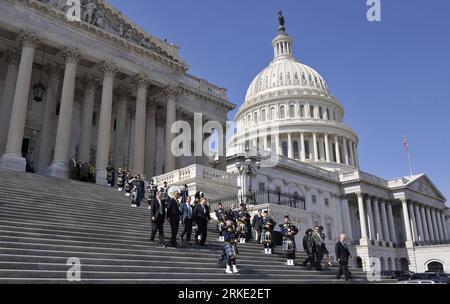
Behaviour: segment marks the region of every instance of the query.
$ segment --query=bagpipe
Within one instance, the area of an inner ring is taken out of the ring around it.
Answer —
[[[263,226],[264,239],[262,240],[267,244],[271,244],[273,240],[272,239],[272,232],[274,228],[276,223],[271,219],[269,219],[271,218],[267,219]]]
[[[127,197],[131,195],[131,192],[133,188],[133,179],[130,179],[126,181],[124,189],[125,189],[126,195]]]

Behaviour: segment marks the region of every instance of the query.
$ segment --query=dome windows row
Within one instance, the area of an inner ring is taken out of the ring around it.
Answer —
[[[262,108],[255,111],[251,114],[243,115],[240,121],[244,125],[254,123],[269,121],[280,119],[299,118],[304,118],[319,119],[331,121],[342,122],[342,115],[335,109],[319,105],[305,104],[288,104],[284,105],[276,105]]]

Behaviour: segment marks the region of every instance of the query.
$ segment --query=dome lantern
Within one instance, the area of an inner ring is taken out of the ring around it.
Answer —
[[[273,39],[272,43],[274,50],[274,60],[280,59],[283,58],[293,58],[292,53],[292,39],[287,35],[285,25],[285,20],[281,10],[278,14],[279,14],[279,22],[278,33],[274,40]]]

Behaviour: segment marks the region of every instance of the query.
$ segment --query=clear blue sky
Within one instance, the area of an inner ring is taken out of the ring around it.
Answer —
[[[272,59],[271,41],[276,33],[278,10],[283,10],[288,34],[294,39],[294,53],[300,61],[315,68],[327,81],[332,92],[342,103],[346,110],[345,120],[360,136],[359,152],[361,166],[364,171],[386,178],[408,175],[407,158],[402,146],[402,137],[408,134],[414,172],[427,174],[441,190],[446,197],[450,199],[450,22],[450,0],[382,0],[382,22],[369,23],[366,18],[366,0],[229,0],[225,1],[209,0],[110,0],[111,3],[152,34],[181,46],[181,55],[191,66],[190,73],[229,89],[229,99],[239,105],[243,102],[247,88],[252,80]],[[228,116],[233,120],[235,111]]]

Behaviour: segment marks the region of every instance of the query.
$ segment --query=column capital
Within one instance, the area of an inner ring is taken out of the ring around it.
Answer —
[[[81,82],[85,90],[94,90],[98,87],[99,83],[99,80],[95,77],[91,75],[87,75],[82,78]]]
[[[149,77],[143,73],[137,73],[133,78],[133,83],[138,89],[141,88],[147,88],[151,83],[151,81]]]
[[[62,70],[60,66],[52,62],[49,63],[44,66],[44,70],[48,77],[49,81],[49,86],[55,83],[56,81],[54,80],[58,80],[61,78],[61,74]]]
[[[364,193],[363,193],[359,191],[358,192],[354,192],[354,193],[357,197],[358,198],[362,198],[363,200],[364,196]]]
[[[19,50],[12,48],[8,48],[7,52],[6,50],[5,58],[8,65],[19,65],[21,57],[21,53]]]
[[[113,78],[118,71],[118,66],[112,61],[106,60],[99,64],[99,68],[102,73],[103,71],[104,77],[106,77]]]
[[[35,48],[37,44],[41,41],[41,37],[35,31],[26,29],[22,29],[17,38],[17,41],[23,45],[21,46]]]
[[[156,109],[157,104],[157,100],[156,97],[150,95],[148,96],[147,97],[147,106],[153,109]]]
[[[72,47],[66,47],[61,53],[61,54],[65,60],[66,64],[68,63],[77,64],[81,60],[82,56],[80,50],[76,48]]]
[[[180,87],[172,86],[167,86],[163,91],[164,95],[169,99],[174,99],[178,97],[181,93],[181,89]]]

